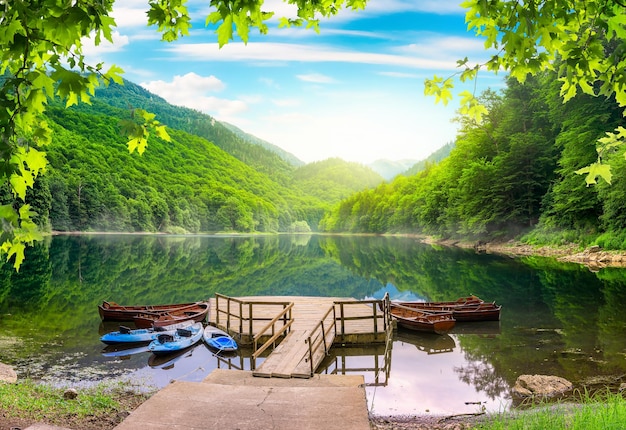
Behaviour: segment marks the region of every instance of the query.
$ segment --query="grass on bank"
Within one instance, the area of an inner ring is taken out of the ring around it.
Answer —
[[[66,389],[37,383],[31,380],[26,379],[14,384],[8,384],[0,383],[0,407],[5,416],[39,421],[43,420],[54,423],[63,423],[69,419],[78,420],[89,418],[109,417],[130,408],[134,408],[147,399],[148,395],[139,394],[129,389],[128,385],[119,384],[115,385],[101,384],[95,387],[78,390],[78,396],[73,399],[65,399],[64,394]]]
[[[540,404],[531,409],[511,414],[503,414],[485,423],[477,425],[474,429],[489,430],[558,430],[564,429],[571,430],[599,430],[626,429],[626,401],[620,393],[604,393],[591,396],[586,393],[581,396],[580,402],[572,403]]]

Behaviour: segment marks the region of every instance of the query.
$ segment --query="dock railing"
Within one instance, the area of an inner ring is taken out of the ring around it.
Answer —
[[[224,327],[231,334],[236,332],[241,340],[245,335],[250,339],[255,338],[255,327],[266,321],[270,322],[262,329],[265,330],[272,325],[272,335],[273,335],[277,324],[282,322],[282,327],[279,331],[283,332],[291,325],[292,315],[291,311],[293,306],[293,302],[252,301],[237,299],[215,293],[216,309],[215,321],[217,326]],[[271,312],[274,317],[260,317],[259,314],[268,314],[264,312],[256,312],[257,316],[255,318],[255,309],[261,307],[266,308],[277,307],[281,308],[281,311]]]
[[[311,332],[307,340],[309,356],[306,360],[310,363],[310,374],[313,375],[320,360],[314,356],[322,351],[324,356],[328,356],[333,343],[338,335],[343,342],[346,331],[346,326],[353,322],[365,320],[371,320],[373,325],[373,334],[384,333],[387,344],[392,334],[392,322],[390,310],[390,302],[388,293],[387,292],[382,300],[375,299],[367,300],[349,300],[335,301],[333,305]],[[350,306],[359,306],[361,309],[363,304],[371,305],[372,313],[365,312],[360,315],[352,316],[347,316],[346,308]]]
[[[292,313],[293,303],[289,303],[280,313],[270,320],[270,322],[257,333],[253,338],[253,344],[252,365],[253,369],[256,368],[256,360],[265,350],[271,346],[275,347],[276,342],[279,337],[286,335],[289,331],[293,321],[291,314]],[[271,333],[265,343],[259,347],[258,344],[263,336],[268,336],[268,331]],[[283,322],[282,326],[276,327],[278,322]]]
[[[383,333],[387,333],[392,327],[392,319],[390,311],[390,301],[388,293],[385,293],[384,299],[357,300],[335,301],[334,304],[335,317],[337,328],[336,335],[343,337],[347,333],[346,326],[353,322],[361,320],[368,320],[372,321],[374,334]],[[365,304],[370,305],[371,313],[364,313],[354,316],[347,316],[346,308],[352,305],[362,305]]]
[[[309,363],[311,376],[313,375],[320,360],[315,360],[314,354],[323,351],[323,356],[327,356],[332,345],[337,332],[336,325],[336,319],[333,305],[333,307],[328,309],[328,310],[311,332],[306,341],[308,345],[308,358],[306,359]]]

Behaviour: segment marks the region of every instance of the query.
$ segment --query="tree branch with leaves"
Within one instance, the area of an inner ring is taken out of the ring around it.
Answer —
[[[534,75],[545,70],[557,70],[561,87],[560,93],[565,103],[580,92],[594,96],[614,97],[621,108],[626,108],[626,6],[617,0],[533,0],[529,1],[469,0],[460,5],[467,10],[466,19],[468,30],[485,39],[484,48],[497,51],[485,64],[469,67],[467,58],[457,64],[464,69],[445,79],[437,76],[425,82],[425,94],[435,96],[437,101],[447,103],[451,98],[454,79],[458,77],[461,82],[476,78],[477,73],[483,69],[494,72],[506,72],[523,84],[528,75]],[[610,184],[612,176],[610,166],[604,162],[607,151],[623,150],[626,134],[620,126],[617,130],[607,131],[607,136],[599,140],[597,145],[598,157],[596,162],[576,172],[585,175],[587,184],[595,184],[599,176]],[[471,116],[479,123],[484,112],[474,94],[466,91],[461,94],[461,112]]]

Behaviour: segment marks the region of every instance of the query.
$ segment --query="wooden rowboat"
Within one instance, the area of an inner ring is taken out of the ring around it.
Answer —
[[[440,307],[457,307],[462,306],[460,307],[471,305],[477,305],[483,303],[485,301],[474,295],[469,296],[460,298],[455,301],[450,301],[428,302],[421,302],[429,306]],[[404,302],[407,303],[419,303],[417,302]]]
[[[155,328],[167,326],[179,323],[186,321],[203,322],[206,320],[209,310],[209,304],[205,302],[199,302],[192,306],[178,310],[162,313],[141,313],[132,318],[137,328]]]
[[[452,312],[453,316],[457,322],[488,321],[499,321],[500,317],[501,306],[494,303],[475,302],[453,305],[443,305],[439,303],[451,303],[449,302],[396,302],[392,303],[412,308],[430,312]]]
[[[125,306],[112,302],[103,301],[101,305],[98,306],[100,316],[103,321],[132,321],[135,316],[141,313],[163,313],[175,311],[193,307],[199,302],[175,304],[157,305]]]
[[[395,303],[391,303],[390,311],[399,326],[411,330],[435,333],[440,334],[445,334],[451,331],[454,327],[456,322],[451,312],[435,312],[433,313],[401,305]]]

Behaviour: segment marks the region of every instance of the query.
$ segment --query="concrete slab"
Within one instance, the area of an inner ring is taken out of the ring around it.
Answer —
[[[213,428],[247,430],[267,429],[282,430],[302,429],[315,430],[343,430],[347,428],[355,430],[370,430],[363,376],[320,375],[307,379],[254,378],[251,372],[217,369],[202,382],[174,382],[154,395],[117,426],[114,430],[163,430],[167,429],[194,430]]]

